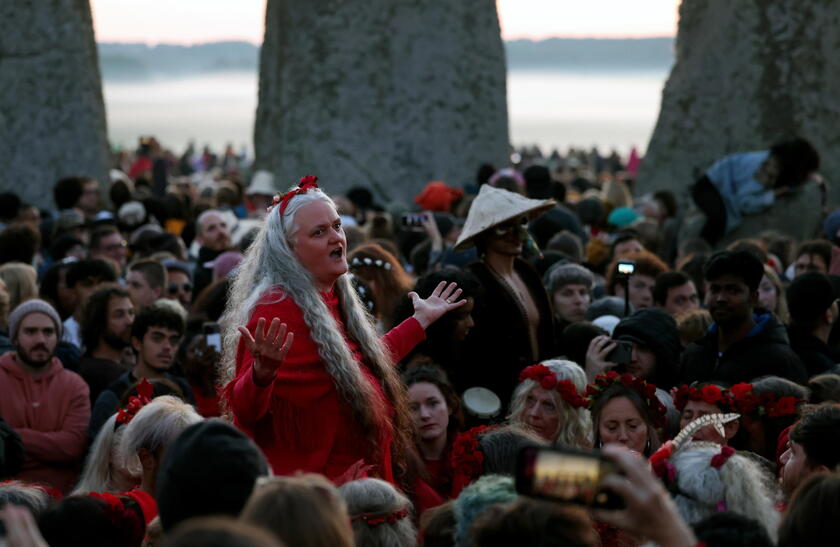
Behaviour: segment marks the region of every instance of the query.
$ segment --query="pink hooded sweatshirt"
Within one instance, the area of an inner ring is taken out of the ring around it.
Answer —
[[[75,373],[65,369],[58,358],[54,358],[44,373],[34,379],[17,363],[16,354],[13,350],[0,356],[0,415],[21,437],[25,452],[24,468],[15,478],[23,481],[45,484],[67,494],[78,478],[79,464],[86,449],[88,437],[87,432],[90,415],[89,388],[82,378]]]

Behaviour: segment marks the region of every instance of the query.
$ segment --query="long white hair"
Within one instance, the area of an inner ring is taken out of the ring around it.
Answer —
[[[120,449],[121,440],[126,427],[120,427],[115,430],[115,420],[118,414],[114,413],[104,424],[100,429],[91,448],[79,481],[70,495],[81,495],[93,492],[104,492],[115,493],[129,491],[140,479],[140,473],[129,471],[124,453]]]
[[[552,394],[559,417],[558,427],[550,440],[555,444],[569,447],[592,448],[592,423],[589,410],[582,408],[575,408],[568,404],[556,390],[551,390]],[[579,365],[571,361],[555,359],[541,362],[555,374],[558,381],[565,380],[571,381],[581,397],[585,394],[587,382],[585,374]],[[508,418],[508,422],[528,428],[524,417],[527,397],[533,388],[539,385],[533,379],[526,379],[518,384],[512,396]]]
[[[673,495],[679,514],[690,524],[696,523],[722,510],[728,510],[756,520],[761,523],[775,543],[780,517],[774,502],[778,497],[774,481],[763,471],[758,463],[738,453],[733,454],[719,469],[711,466],[711,459],[721,452],[721,447],[710,443],[691,442],[684,449],[676,451],[670,460],[677,470],[677,480]]]
[[[340,328],[317,290],[312,274],[302,266],[292,248],[297,230],[295,216],[305,205],[318,201],[325,201],[335,208],[333,201],[319,189],[311,189],[305,193],[293,196],[281,217],[278,205],[271,210],[240,264],[230,289],[226,311],[223,316],[223,354],[220,363],[220,382],[224,387],[237,376],[236,354],[240,336],[237,327],[247,325],[257,306],[274,303],[265,297],[270,289],[282,289],[282,298],[291,297],[302,312],[304,321],[327,372],[331,375],[340,398],[349,406],[371,441],[377,441],[376,433],[381,427],[388,426],[390,419],[372,385],[367,381],[342,336]],[[413,427],[407,407],[405,391],[369,315],[346,275],[341,275],[334,285],[346,332],[359,346],[371,371],[382,383],[386,394],[396,410],[394,422],[395,462],[399,471],[407,471],[405,456],[411,451],[412,443],[410,435]]]

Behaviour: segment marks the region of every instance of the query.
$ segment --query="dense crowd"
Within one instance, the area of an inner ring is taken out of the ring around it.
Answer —
[[[840,212],[823,211],[823,231],[802,242],[768,228],[749,239],[726,239],[748,217],[778,206],[804,184],[821,184],[818,153],[803,138],[720,159],[690,185],[690,204],[669,191],[634,196],[633,183],[639,160],[572,151],[543,158],[536,148],[518,151],[511,166],[483,165],[465,187],[430,181],[410,204],[382,203],[366,187],[330,194],[330,183],[307,175],[298,185],[249,168],[235,151],[169,154],[153,139],[143,139],[135,152],[116,155],[110,181],[68,176],[53,185],[54,209],[38,209],[9,191],[0,197],[0,514],[9,546],[152,545],[450,546],[543,545],[783,546],[832,544],[840,503]],[[594,479],[560,465],[545,477],[523,467],[526,454],[591,457],[602,469]],[[581,481],[593,481],[595,498],[580,497]],[[617,506],[598,505],[599,495],[617,496]]]

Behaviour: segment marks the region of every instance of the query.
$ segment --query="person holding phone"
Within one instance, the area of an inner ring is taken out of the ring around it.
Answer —
[[[426,300],[411,292],[415,314],[380,338],[349,279],[345,235],[333,201],[319,189],[314,176],[304,177],[297,188],[275,198],[273,207],[239,267],[231,289],[223,335],[222,382],[226,385],[221,396],[232,412],[235,424],[251,435],[267,457],[275,473],[281,475],[302,471],[320,473],[333,480],[341,480],[361,468],[412,493],[418,485],[412,422],[405,394],[394,365],[425,337],[425,329],[444,314],[465,304],[456,285],[441,283]]]

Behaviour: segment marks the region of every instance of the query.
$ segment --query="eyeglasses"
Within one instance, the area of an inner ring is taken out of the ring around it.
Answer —
[[[493,230],[494,235],[500,237],[505,236],[518,229],[526,227],[528,223],[528,219],[525,215],[518,219],[514,219],[494,227]]]
[[[193,288],[192,284],[188,282],[180,284],[174,283],[169,284],[168,289],[168,294],[175,294],[181,290],[187,293],[191,292]]]

